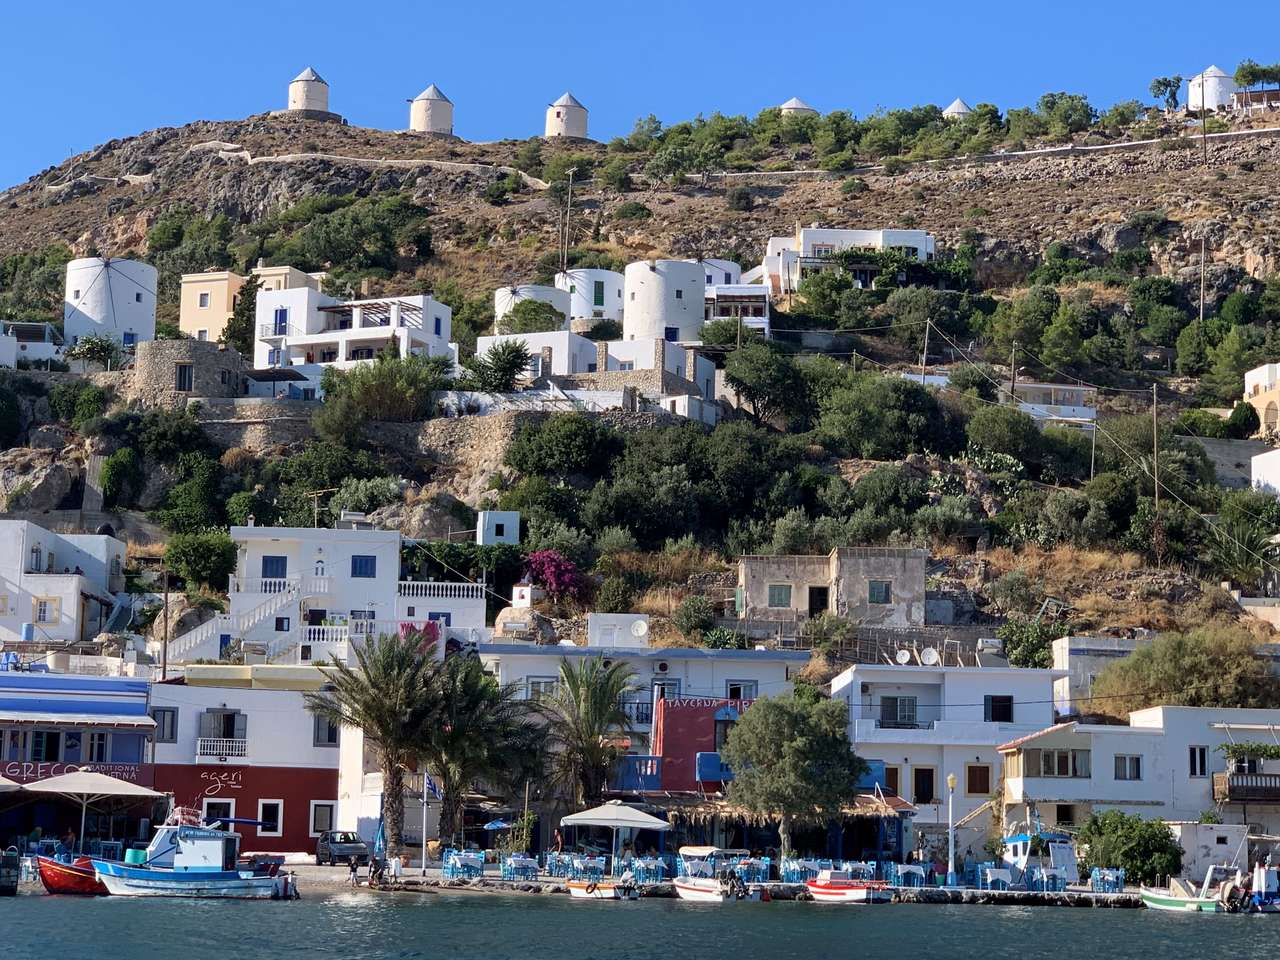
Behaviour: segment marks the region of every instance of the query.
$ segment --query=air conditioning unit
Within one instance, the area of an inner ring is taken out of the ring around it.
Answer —
[[[653,668],[656,673],[667,673],[669,670],[669,663],[666,661],[658,661]]]

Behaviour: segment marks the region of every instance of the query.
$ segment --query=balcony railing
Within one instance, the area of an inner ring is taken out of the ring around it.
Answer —
[[[349,639],[350,631],[348,625],[307,625],[302,630],[301,643],[343,643]]]
[[[400,581],[398,585],[398,596],[409,598],[440,599],[484,599],[484,585],[475,583],[426,581]]]
[[[628,755],[620,758],[615,765],[609,786],[611,790],[622,792],[635,792],[656,791],[661,789],[662,756]]]
[[[653,704],[648,700],[624,700],[619,705],[630,722],[637,725],[647,725],[652,723]]]
[[[242,759],[247,757],[247,740],[243,739],[219,738],[199,738],[196,742],[196,749],[195,753],[197,759]]]
[[[1213,792],[1215,802],[1264,803],[1273,803],[1280,802],[1280,774],[1221,773],[1213,775]]]
[[[332,578],[327,576],[288,576],[281,578],[256,578],[234,577],[230,579],[230,593],[271,594],[284,592],[292,588],[300,588],[303,593],[310,596],[330,594],[332,587]]]
[[[701,783],[721,783],[733,781],[733,774],[731,769],[723,763],[718,752],[697,752],[695,756],[695,769],[696,779]]]
[[[285,337],[289,335],[289,329],[287,325],[279,325],[272,323],[264,323],[258,325],[258,337],[261,339],[268,339]]]

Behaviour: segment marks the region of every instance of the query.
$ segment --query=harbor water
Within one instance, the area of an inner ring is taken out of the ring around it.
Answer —
[[[1065,958],[1093,960],[1184,957],[1275,958],[1280,919],[1260,916],[1187,915],[1138,910],[1032,907],[898,905],[859,907],[797,903],[702,905],[669,900],[648,900],[631,903],[574,901],[562,896],[507,896],[461,893],[423,894],[323,893],[295,902],[141,900],[24,895],[0,901],[5,958],[90,957],[99,960],[221,960],[232,957],[468,960],[669,960],[673,956],[723,957],[729,960],[780,960],[803,957],[839,957]]]

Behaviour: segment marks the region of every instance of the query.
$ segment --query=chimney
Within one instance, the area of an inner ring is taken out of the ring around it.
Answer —
[[[366,298],[370,296],[371,288],[371,278],[366,277],[361,280],[359,288],[359,294],[362,298]]]
[[[607,342],[603,341],[596,342],[596,358],[597,372],[602,373],[608,370],[608,347]]]

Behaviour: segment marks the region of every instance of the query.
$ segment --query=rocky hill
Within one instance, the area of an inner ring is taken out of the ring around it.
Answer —
[[[892,177],[877,169],[859,173],[858,192],[842,188],[844,177],[813,170],[798,176],[765,173],[682,185],[641,185],[628,194],[591,185],[576,190],[575,242],[593,241],[622,258],[653,254],[757,257],[767,237],[804,224],[918,226],[935,232],[944,245],[978,239],[978,277],[987,287],[1017,283],[1049,242],[1064,242],[1085,256],[1100,257],[1133,241],[1129,221],[1138,211],[1161,210],[1170,220],[1152,246],[1154,264],[1166,275],[1197,271],[1202,235],[1222,287],[1244,274],[1263,277],[1275,270],[1280,252],[1272,233],[1280,169],[1280,142],[1261,136],[1210,144],[1208,167],[1186,138],[1132,151],[912,166]],[[524,189],[499,205],[483,199],[486,188],[511,173],[521,142],[476,144],[301,119],[263,116],[238,121],[200,122],[110,141],[0,193],[0,256],[28,251],[54,241],[114,255],[146,253],[146,232],[165,211],[183,203],[247,226],[309,196],[407,191],[430,210],[435,256],[422,279],[451,277],[476,292],[529,277],[538,259],[556,248],[558,211],[538,180],[524,177]],[[604,144],[556,144],[543,147],[544,161],[568,152],[608,157]],[[737,184],[749,186],[755,202],[750,210],[730,210],[724,192]],[[771,166],[813,167],[801,153],[783,154]],[[650,210],[644,219],[617,216],[623,204],[638,202]]]

